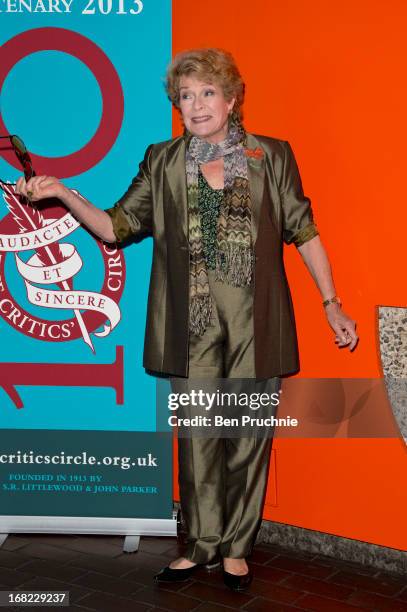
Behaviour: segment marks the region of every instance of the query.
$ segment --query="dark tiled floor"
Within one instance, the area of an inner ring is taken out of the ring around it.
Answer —
[[[124,612],[146,612],[152,610],[165,610],[211,612],[226,612],[231,609],[252,612],[286,612],[298,610],[337,612],[354,612],[370,610],[389,612],[407,612],[407,578],[318,555],[297,553],[271,545],[258,545],[249,561],[256,577],[249,591],[244,593],[234,593],[222,584],[220,570],[209,573],[199,569],[192,580],[163,587],[154,584],[151,577],[172,559],[183,552],[182,539],[142,537],[138,553],[128,554],[122,552],[123,538],[109,536],[11,535],[0,550],[0,590],[58,590],[70,591],[71,611]]]

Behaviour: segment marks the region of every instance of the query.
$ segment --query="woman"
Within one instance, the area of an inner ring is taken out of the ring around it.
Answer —
[[[174,105],[180,110],[185,129],[184,136],[150,146],[128,190],[115,206],[103,212],[52,177],[38,176],[26,183],[22,177],[17,184],[18,191],[34,200],[57,196],[77,218],[105,242],[122,242],[152,234],[154,241],[143,366],[149,371],[184,378],[216,378],[257,379],[277,390],[280,377],[299,370],[294,316],[282,259],[283,242],[296,244],[320,291],[327,320],[334,332],[337,346],[355,348],[357,341],[354,322],[343,312],[335,290],[328,260],[314,223],[309,199],[304,196],[296,162],[288,141],[246,133],[241,123],[244,85],[231,54],[217,49],[199,49],[177,54],[167,73],[167,91]],[[179,439],[179,465],[181,506],[188,530],[188,547],[184,557],[177,558],[154,578],[159,581],[186,580],[200,564],[214,564],[218,551],[223,558],[225,584],[238,591],[248,587],[252,578],[245,559],[250,554],[260,522],[266,482],[271,439],[254,442],[247,438],[228,443],[220,439]]]

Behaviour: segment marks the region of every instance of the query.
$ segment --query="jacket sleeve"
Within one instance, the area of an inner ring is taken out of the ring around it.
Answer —
[[[151,152],[153,145],[150,145],[147,149],[143,160],[139,166],[139,172],[133,179],[125,194],[119,199],[113,207],[104,211],[111,217],[114,233],[119,244],[132,237],[136,237],[141,238],[152,234],[152,208],[151,185]]]
[[[319,233],[314,223],[310,199],[304,195],[301,178],[294,154],[289,143],[285,140],[284,145],[285,153],[282,172],[282,176],[280,184],[280,196],[282,204],[283,216],[283,238],[286,244],[294,243],[298,247],[314,237]]]

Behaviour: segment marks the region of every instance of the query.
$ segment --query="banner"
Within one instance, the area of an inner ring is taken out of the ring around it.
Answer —
[[[158,432],[155,396],[155,379],[144,372],[142,358],[149,274],[151,262],[151,239],[123,251],[96,238],[56,201],[39,204],[38,209],[22,205],[9,186],[0,201],[0,515],[1,531],[47,529],[43,517],[52,517],[53,530],[80,525],[90,532],[94,523],[78,522],[79,517],[118,519],[119,523],[105,522],[105,528],[131,533],[133,519],[147,519],[150,532],[175,533],[172,505],[172,432]],[[24,141],[30,153],[36,173],[56,176],[100,208],[110,208],[128,187],[149,144],[171,138],[171,106],[163,89],[163,77],[171,57],[171,0],[52,0],[0,0],[0,77],[1,99],[0,134],[16,134]],[[23,172],[8,140],[0,140],[0,179],[14,182]],[[154,519],[165,522],[155,529]]]

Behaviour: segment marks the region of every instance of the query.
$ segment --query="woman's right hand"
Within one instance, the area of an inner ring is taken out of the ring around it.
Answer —
[[[19,178],[16,184],[16,192],[28,198],[30,201],[37,201],[46,198],[60,198],[67,188],[55,177],[42,175],[33,177],[27,182],[23,176]]]
[[[70,189],[60,182],[56,177],[46,176],[36,176],[27,181],[22,177],[16,182],[16,192],[28,198],[30,201],[37,201],[46,198],[58,198],[70,211],[80,223],[82,223],[105,242],[112,243],[116,243],[116,237],[114,232],[111,218],[105,211],[101,210],[95,206],[75,190]]]

